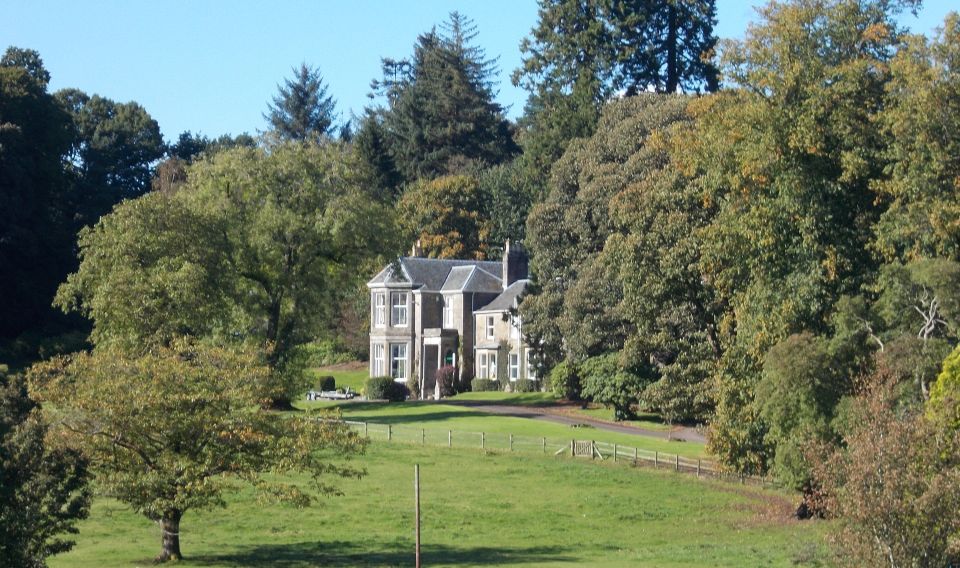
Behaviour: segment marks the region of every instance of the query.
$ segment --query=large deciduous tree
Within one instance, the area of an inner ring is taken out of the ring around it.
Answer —
[[[94,320],[98,344],[114,338],[129,344],[155,340],[162,344],[175,334],[214,335],[255,342],[264,348],[275,379],[261,395],[276,406],[286,406],[305,381],[295,355],[299,346],[316,337],[335,316],[338,298],[364,275],[356,268],[385,249],[394,234],[391,212],[371,198],[372,191],[349,152],[337,144],[287,143],[265,148],[239,148],[223,151],[191,165],[188,187],[171,195],[153,194],[121,206],[81,239],[81,268],[62,286],[57,300],[65,309],[78,308]]]
[[[63,538],[63,534],[76,534],[75,522],[87,517],[90,501],[87,467],[89,462],[79,451],[56,445],[48,435],[48,426],[38,405],[29,397],[23,377],[7,374],[6,367],[0,366],[0,555],[5,565],[28,568],[44,568],[48,556],[70,550],[74,543]]]
[[[486,258],[489,247],[490,222],[486,213],[487,208],[476,179],[465,175],[443,176],[431,181],[420,181],[409,186],[397,204],[398,217],[408,239],[415,239],[419,241],[425,255],[434,258]]]
[[[305,507],[315,495],[337,493],[327,480],[331,476],[359,476],[363,472],[340,459],[362,451],[365,442],[341,421],[306,417],[290,418],[257,410],[259,385],[268,380],[271,371],[256,352],[214,346],[201,342],[178,339],[138,354],[115,345],[98,346],[94,353],[81,353],[35,366],[31,371],[31,390],[42,400],[50,402],[56,413],[61,435],[90,458],[98,476],[98,487],[161,526],[161,548],[157,561],[181,560],[180,524],[185,512],[225,505],[224,495],[234,488],[233,480],[249,482],[266,496]],[[261,475],[265,473],[306,472],[305,484]]]

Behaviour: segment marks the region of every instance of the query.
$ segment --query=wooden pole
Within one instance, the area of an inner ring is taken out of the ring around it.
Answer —
[[[633,461],[634,466],[636,466],[638,463],[638,450],[635,446],[634,448],[634,452]]]
[[[614,463],[618,462],[617,461],[618,448],[616,443],[614,443],[613,451],[613,455]]]
[[[421,519],[420,510],[420,483],[419,464],[415,464],[415,478],[414,482],[415,488],[415,564],[416,568],[421,568],[421,530],[420,523]]]
[[[392,429],[391,425],[388,424],[387,427],[387,432],[388,436],[387,437],[388,441],[391,441],[392,439]]]
[[[542,439],[542,448],[544,455],[546,452],[546,439],[544,436]]]
[[[481,449],[484,449],[485,447],[485,433],[483,432],[481,432]]]
[[[699,458],[697,461],[697,477],[700,478],[701,474],[701,461]]]
[[[676,471],[680,471],[679,455],[677,455],[675,456],[676,460]]]
[[[452,430],[448,430],[448,448],[451,447],[452,447]]]
[[[421,443],[422,445],[425,444],[425,429],[421,429]]]
[[[364,437],[368,437],[368,423],[366,422],[364,422]]]
[[[655,469],[658,468],[659,462],[659,455],[657,451],[655,451]]]
[[[510,434],[509,435],[509,451],[513,452],[513,437],[512,433]]]

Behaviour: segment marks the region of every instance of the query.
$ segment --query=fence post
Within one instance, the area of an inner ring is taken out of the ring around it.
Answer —
[[[387,426],[387,440],[390,441],[392,440],[392,427],[389,423]]]
[[[425,443],[425,429],[421,429],[421,444],[424,445]]]
[[[699,458],[697,461],[697,478],[699,479],[701,475],[701,461]]]
[[[597,452],[596,444],[594,440],[591,440],[591,460],[595,459],[595,456]]]
[[[675,470],[679,472],[680,470],[679,455],[677,455],[675,456],[676,460],[676,466]]]
[[[570,449],[571,453],[571,457],[574,457],[575,455],[575,440],[572,439],[571,442]]]
[[[655,451],[655,469],[658,469],[659,461],[659,456],[658,451]]]
[[[633,461],[633,465],[636,466],[638,465],[638,450],[635,446],[634,448],[634,454]]]
[[[510,434],[509,435],[509,451],[513,452],[513,437],[512,433]]]
[[[618,448],[616,443],[614,443],[613,452],[614,463],[618,462],[617,461]]]
[[[366,422],[364,422],[364,437],[368,437],[368,423]]]
[[[451,447],[452,447],[452,430],[448,430],[448,448]]]
[[[485,447],[485,433],[483,432],[481,432],[481,449],[484,449]]]
[[[544,436],[542,439],[542,449],[544,454],[546,454],[546,439]]]

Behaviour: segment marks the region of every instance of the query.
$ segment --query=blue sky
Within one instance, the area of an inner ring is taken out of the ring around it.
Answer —
[[[244,0],[99,0],[83,2],[75,0],[0,0],[0,49],[13,45],[38,50],[52,76],[51,90],[74,87],[119,101],[136,100],[157,120],[168,141],[186,129],[208,135],[254,133],[266,127],[262,115],[279,82],[291,74],[291,67],[303,62],[320,67],[342,114],[359,113],[368,102],[369,82],[380,75],[380,57],[407,57],[418,34],[445,20],[449,11],[458,10],[474,20],[480,34],[476,42],[485,48],[489,57],[499,57],[501,83],[498,98],[514,118],[522,111],[525,93],[509,84],[509,73],[520,64],[519,42],[537,22],[536,0],[486,0],[470,2],[441,0],[355,0],[351,1],[289,0],[260,1]],[[755,1],[717,0],[719,37],[740,37],[754,16]],[[941,23],[949,8],[958,9],[950,0],[928,0],[918,19],[907,15],[903,21],[916,31],[927,33]]]

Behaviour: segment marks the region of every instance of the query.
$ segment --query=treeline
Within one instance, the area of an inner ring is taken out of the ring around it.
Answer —
[[[910,34],[896,23],[901,11],[916,7],[910,2],[797,1],[769,3],[741,40],[721,43],[717,62],[725,89],[701,96],[641,94],[606,103],[592,135],[573,140],[551,168],[547,196],[529,212],[526,238],[537,283],[520,308],[528,341],[541,349],[540,360],[556,393],[605,403],[626,419],[638,408],[657,412],[668,421],[707,423],[709,449],[735,472],[772,476],[806,494],[801,514],[839,514],[849,521],[837,537],[855,565],[948,564],[956,561],[960,495],[956,359],[960,318],[960,62],[960,18],[951,13],[934,38]]]

